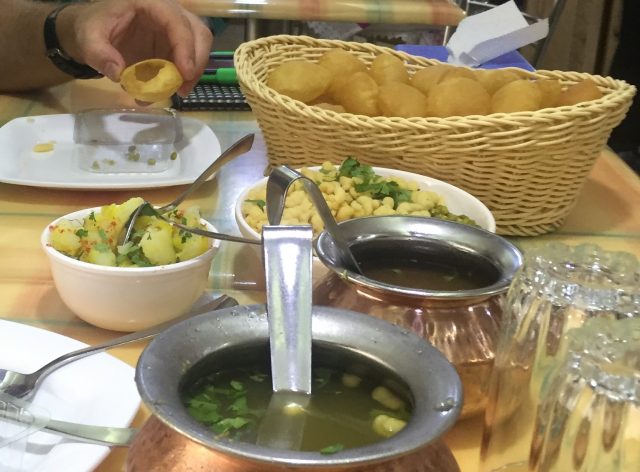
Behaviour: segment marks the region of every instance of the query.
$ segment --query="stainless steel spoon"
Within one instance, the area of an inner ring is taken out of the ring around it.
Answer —
[[[34,427],[36,431],[41,431],[61,436],[76,442],[105,446],[128,446],[133,440],[138,431],[134,428],[100,426],[68,422],[50,419],[48,413],[34,408],[28,403],[7,395],[0,394],[0,426],[5,422],[26,424],[30,427]]]
[[[17,398],[26,399],[32,396],[45,377],[54,371],[72,362],[117,346],[139,341],[155,336],[170,326],[182,320],[195,315],[222,308],[237,305],[237,301],[230,297],[223,295],[211,302],[197,308],[180,317],[165,322],[145,330],[131,333],[97,345],[91,346],[65,354],[53,360],[34,372],[26,374],[0,368],[0,393],[5,393]]]
[[[312,230],[310,226],[267,226],[262,229],[263,249],[267,291],[267,311],[269,326],[272,383],[273,393],[266,411],[258,427],[256,444],[277,449],[300,450],[306,415],[305,411],[310,401],[311,387],[312,301],[311,297],[312,281]]]
[[[131,214],[123,229],[119,238],[118,245],[128,242],[135,231],[134,226],[138,216],[147,214],[162,215],[172,211],[207,180],[212,175],[229,162],[238,156],[247,152],[251,149],[255,135],[253,134],[248,134],[233,144],[227,149],[206,169],[196,179],[187,189],[172,202],[166,205],[158,207],[154,206],[148,202],[143,203]],[[197,228],[193,228],[178,224],[163,217],[164,220],[186,231],[222,240],[226,240],[238,242],[252,242],[251,240],[234,236],[204,231]]]
[[[214,239],[259,245],[262,243],[258,240],[257,240],[205,230],[201,228],[186,226],[165,216],[156,209],[150,204],[150,203],[145,202],[136,209],[131,215],[129,219],[131,226],[126,230],[132,234],[134,222],[140,216],[154,216],[168,223],[185,231]]]
[[[268,220],[271,225],[278,225],[281,220],[288,188],[297,180],[301,180],[313,202],[324,225],[334,241],[338,250],[344,267],[351,272],[362,274],[360,267],[330,210],[318,186],[310,179],[287,166],[279,166],[272,169],[267,181],[266,194],[267,201],[266,205]]]

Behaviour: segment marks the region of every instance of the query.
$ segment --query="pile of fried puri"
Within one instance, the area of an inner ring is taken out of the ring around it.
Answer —
[[[472,69],[443,64],[425,67],[411,74],[401,59],[390,54],[382,53],[376,56],[369,67],[356,55],[344,49],[331,49],[322,55],[317,63],[307,60],[294,60],[282,63],[272,70],[267,79],[267,85],[282,94],[305,103],[335,111],[371,116],[404,117],[440,117],[482,115],[528,111],[574,104],[602,97],[602,93],[594,81],[587,79],[575,84],[565,86],[559,80],[547,79],[531,80],[524,72],[520,74],[513,69]]]

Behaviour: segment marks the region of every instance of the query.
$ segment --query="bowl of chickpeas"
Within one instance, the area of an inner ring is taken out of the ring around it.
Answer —
[[[472,225],[494,233],[496,226],[492,213],[481,201],[470,194],[448,183],[422,175],[399,170],[365,165],[352,158],[347,158],[338,165],[327,161],[320,166],[312,166],[299,169],[300,173],[314,181],[318,186],[338,223],[360,217],[399,215],[438,218]],[[240,231],[246,237],[259,239],[263,224],[268,224],[266,209],[266,177],[242,192],[236,203],[235,214]],[[315,237],[322,232],[324,227],[315,207],[300,182],[295,182],[287,192],[281,224],[311,224]]]
[[[130,214],[144,201],[140,198],[132,198],[123,203],[85,209],[67,214],[51,222],[41,233],[41,245],[48,258],[55,287],[64,304],[81,319],[97,327],[118,331],[138,331],[183,315],[203,293],[207,286],[212,261],[220,245],[219,241],[183,231],[153,216],[140,216],[136,222],[134,235],[129,242],[122,244],[118,239]],[[188,225],[214,231],[214,227],[201,217],[196,207],[175,210],[166,216]]]

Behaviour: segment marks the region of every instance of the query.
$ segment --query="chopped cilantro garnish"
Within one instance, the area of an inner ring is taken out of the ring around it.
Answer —
[[[258,418],[263,414],[263,410],[252,410],[247,403],[246,391],[241,381],[232,380],[227,384],[231,388],[225,388],[208,385],[199,393],[188,400],[187,405],[190,414],[195,418],[210,427],[218,435],[229,436],[236,439],[241,436],[250,428],[256,424]]]
[[[82,229],[78,229],[74,234],[80,238],[82,238],[88,236],[88,232],[86,229],[80,228]]]
[[[179,234],[181,238],[181,243],[184,244],[189,238],[193,237],[193,234],[187,231],[181,230],[180,230]]]
[[[99,243],[96,243],[94,247],[97,251],[102,252],[110,252],[110,248],[108,244],[103,242]]]
[[[103,243],[108,243],[108,239],[109,239],[104,229],[100,228],[99,227],[98,233]]]
[[[94,211],[91,211],[89,215],[89,220],[94,221],[96,221],[96,219]]]
[[[152,266],[151,262],[146,258],[143,252],[141,247],[135,244],[131,240],[123,245],[117,247],[116,261],[120,264],[128,259],[135,265],[141,267],[148,267]]]
[[[330,445],[320,450],[321,455],[322,454],[334,454],[343,450],[344,449],[344,445],[340,443],[336,443],[331,445]]]
[[[341,165],[338,171],[339,176],[354,177],[360,178],[364,182],[368,182],[373,180],[376,176],[371,166],[359,163],[360,162],[352,157],[348,157]]]
[[[247,199],[249,200],[245,200],[245,202],[250,203],[257,205],[263,212],[266,205],[266,203],[265,201],[260,199],[253,200],[251,199]]]
[[[213,426],[214,431],[218,434],[222,434],[227,432],[233,429],[239,429],[251,423],[250,419],[244,417],[238,416],[239,417],[225,418],[215,423]]]
[[[406,189],[402,189],[396,181],[386,181],[383,177],[376,175],[372,167],[358,162],[355,158],[349,157],[342,164],[339,169],[339,175],[351,178],[357,178],[355,182],[355,188],[358,193],[369,193],[372,198],[380,200],[390,196],[394,201],[394,208],[397,208],[398,204],[402,202],[410,201],[411,197],[411,191]]]
[[[402,202],[410,201],[411,197],[411,191],[406,189],[402,189],[396,181],[390,181],[379,180],[377,181],[365,182],[355,185],[356,191],[361,192],[370,192],[372,198],[381,200],[387,197],[391,197],[394,201],[394,208],[397,208],[398,204]]]

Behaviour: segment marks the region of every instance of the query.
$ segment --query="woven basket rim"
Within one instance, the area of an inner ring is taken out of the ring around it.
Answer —
[[[309,105],[277,92],[255,77],[252,73],[250,62],[246,60],[247,56],[268,46],[280,44],[327,48],[338,47],[349,50],[353,48],[360,50],[374,52],[387,52],[421,66],[444,64],[437,60],[412,55],[386,47],[373,44],[314,38],[306,36],[274,35],[243,43],[237,49],[235,54],[239,83],[254,93],[270,102],[278,102],[289,111],[309,114],[313,113],[328,119],[337,118],[341,120],[357,118],[358,125],[380,126],[385,125],[395,126],[404,124],[413,126],[444,127],[463,124],[473,126],[480,124],[521,126],[529,123],[545,121],[551,122],[589,116],[595,113],[600,113],[602,109],[618,106],[618,102],[624,102],[635,95],[636,87],[623,80],[581,72],[571,72],[556,70],[539,70],[532,72],[515,67],[505,68],[507,70],[515,70],[521,75],[533,78],[553,78],[573,82],[588,78],[594,80],[599,86],[611,89],[602,98],[573,105],[510,113],[496,113],[485,115],[477,115],[442,117],[414,117],[408,118],[358,115],[347,112],[338,112]]]

